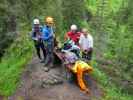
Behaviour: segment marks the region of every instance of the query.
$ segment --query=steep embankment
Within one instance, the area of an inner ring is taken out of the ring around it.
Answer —
[[[20,78],[22,72],[25,67],[26,63],[31,59],[33,51],[32,47],[32,43],[27,33],[29,32],[26,31],[22,31],[21,33],[20,31],[18,37],[10,47],[11,48],[8,48],[6,53],[2,59],[2,61],[0,63],[0,95],[2,95],[6,96],[10,95],[15,91],[18,84],[19,84]]]

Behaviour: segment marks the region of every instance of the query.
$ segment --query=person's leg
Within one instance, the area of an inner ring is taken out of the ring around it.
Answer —
[[[54,49],[54,43],[53,39],[51,39],[48,45],[49,51],[49,62],[51,65],[51,67],[53,67],[54,59],[54,53],[53,55],[54,51],[53,53]]]
[[[42,59],[40,53],[40,47],[38,43],[35,43],[36,52],[39,59]]]
[[[80,50],[76,50],[76,53],[79,59],[81,58],[80,54]]]
[[[47,66],[49,61],[49,48],[47,40],[45,43],[46,55],[45,64],[43,65]]]
[[[90,92],[86,85],[85,84],[84,79],[83,81],[84,69],[80,67],[78,67],[77,70],[77,78],[78,84],[81,89],[82,90],[88,93],[90,93]]]
[[[92,51],[93,50],[87,52],[87,59],[90,61],[92,58]]]
[[[43,59],[46,59],[46,51],[45,47],[43,43],[40,43],[40,46],[43,53]]]
[[[47,54],[45,64],[46,65],[51,64],[48,66],[52,67],[54,66],[52,66],[54,62],[53,61],[53,55],[54,45],[53,41],[54,43],[53,39],[52,39],[48,41],[47,44],[46,48],[47,52]]]
[[[82,52],[82,57],[83,61],[86,61],[86,53],[84,52]]]

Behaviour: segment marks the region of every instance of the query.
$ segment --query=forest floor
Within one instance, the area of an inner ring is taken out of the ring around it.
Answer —
[[[63,69],[61,66],[61,65],[54,67],[56,68],[51,68],[48,72],[46,71],[44,66],[43,63],[40,63],[37,57],[33,57],[33,58],[29,64],[26,67],[21,77],[21,81],[19,86],[18,87],[16,91],[12,96],[8,97],[8,100],[94,100],[91,98],[95,98],[95,100],[99,100],[100,98],[103,94],[102,90],[95,80],[89,79],[89,77],[88,76],[89,81],[88,82],[87,80],[88,84],[89,89],[90,87],[91,93],[90,95],[85,93],[79,89],[79,87],[73,82],[70,83],[66,78],[64,78],[63,74]],[[53,80],[58,81],[58,80],[62,80],[59,82],[57,82],[57,84],[52,83]],[[49,81],[49,84],[45,84],[46,81]],[[55,75],[57,80],[54,79]],[[52,85],[48,85],[50,84],[50,81]]]

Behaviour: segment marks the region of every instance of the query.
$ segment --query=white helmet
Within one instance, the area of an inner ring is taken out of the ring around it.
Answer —
[[[33,22],[33,24],[40,24],[39,19],[34,19]]]
[[[77,26],[74,24],[72,25],[71,26],[71,30],[77,30]]]

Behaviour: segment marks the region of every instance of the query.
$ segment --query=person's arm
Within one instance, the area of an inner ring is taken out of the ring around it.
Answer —
[[[90,48],[93,48],[93,37],[91,35],[90,40]]]
[[[90,36],[89,41],[89,47],[87,51],[90,52],[93,50],[93,38],[94,37]]]
[[[32,31],[32,37],[31,35],[32,39],[32,40],[36,40],[37,42],[38,38],[36,36],[36,32]]]
[[[45,30],[47,29],[43,29],[42,32],[42,38],[43,40],[47,40],[48,38],[47,34],[49,33]]]
[[[81,48],[81,45],[82,39],[80,35],[79,41],[79,45]]]
[[[82,52],[83,49],[82,46],[83,36],[81,35],[79,39],[79,46]]]

